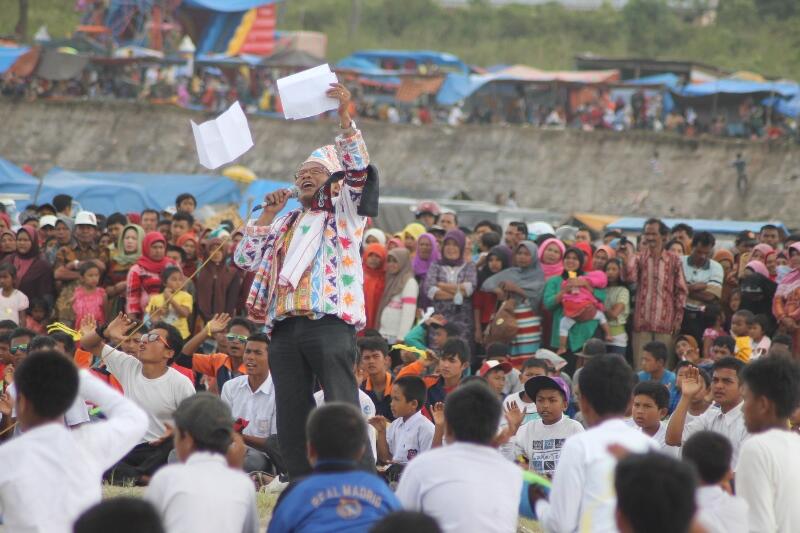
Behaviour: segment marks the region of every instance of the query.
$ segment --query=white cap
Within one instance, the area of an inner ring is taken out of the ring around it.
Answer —
[[[75,220],[75,225],[90,225],[96,227],[97,223],[96,217],[94,213],[87,211],[81,211],[76,214]]]
[[[39,223],[40,227],[50,226],[54,228],[58,220],[56,216],[52,215],[44,215],[39,219]]]

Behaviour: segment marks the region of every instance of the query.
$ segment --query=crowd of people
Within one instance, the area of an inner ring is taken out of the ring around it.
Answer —
[[[0,363],[3,375],[0,494],[3,524],[10,531],[258,531],[255,490],[281,493],[267,531],[516,531],[520,517],[537,520],[545,531],[698,532],[789,532],[800,528],[800,512],[790,503],[800,480],[800,238],[771,225],[738,236],[732,249],[718,246],[713,235],[649,218],[636,238],[613,230],[598,236],[586,228],[517,221],[503,228],[488,220],[463,228],[456,213],[425,200],[417,205],[414,221],[396,234],[368,224],[377,212],[377,173],[350,114],[350,93],[337,83],[327,93],[340,101],[337,143],[316,149],[300,166],[294,179],[302,207],[280,215],[291,192],[274,191],[243,228],[228,220],[210,228],[195,218],[197,201],[189,192],[176,197],[174,208],[104,216],[86,211],[72,212],[72,199],[62,194],[15,217],[0,212]],[[101,503],[101,478],[108,484],[144,487],[144,501],[112,500]]]

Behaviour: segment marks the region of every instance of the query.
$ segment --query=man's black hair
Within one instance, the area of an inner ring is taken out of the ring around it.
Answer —
[[[624,415],[631,398],[632,391],[636,380],[635,373],[622,357],[610,354],[605,356],[590,358],[583,367],[579,376],[579,388],[582,396],[594,409],[599,416],[612,415]]]
[[[606,231],[603,236],[604,239],[610,237],[615,238],[619,238],[622,236],[622,232],[619,230],[615,229],[611,229],[611,230]]]
[[[454,323],[449,322],[442,327],[446,332],[449,338],[453,338],[459,336],[461,332],[461,328]]]
[[[779,418],[788,418],[800,404],[800,364],[789,358],[778,356],[760,358],[746,366],[741,373],[741,379],[747,386],[754,396],[761,396],[767,398],[774,406],[776,414]]]
[[[525,236],[523,240],[528,238],[527,237],[528,233],[528,228],[526,223],[524,222],[518,221],[514,221],[509,223],[510,224],[508,225],[513,227],[519,231]]]
[[[679,231],[684,231],[689,238],[693,238],[695,234],[694,233],[694,229],[689,225],[685,223],[679,223],[671,228],[670,233],[673,234]],[[704,231],[700,233],[705,233]],[[694,246],[694,240],[693,243]]]
[[[306,430],[308,441],[316,452],[320,460],[359,460],[365,449],[367,434],[366,422],[361,411],[353,405],[339,402],[331,402],[321,406],[312,411],[307,421]]]
[[[18,324],[12,320],[0,320],[0,330],[9,330],[13,331],[17,329],[18,329]]]
[[[389,345],[383,337],[370,337],[364,336],[357,340],[357,345],[359,353],[360,353],[366,350],[375,351],[380,351],[385,357],[389,352]]]
[[[142,217],[146,214],[155,214],[157,218],[157,221],[160,217],[160,214],[158,210],[149,208],[147,208],[142,211],[141,212],[140,216]]]
[[[186,252],[184,251],[182,247],[174,245],[168,245],[166,251],[167,252],[176,252],[180,255],[182,264],[183,262],[184,264],[187,260]],[[169,224],[171,221],[161,221]],[[158,223],[161,224],[161,222]]]
[[[442,356],[455,356],[463,363],[470,362],[470,349],[466,342],[459,338],[450,338],[445,343],[441,350]]]
[[[55,341],[61,343],[64,347],[66,354],[71,357],[75,352],[75,341],[72,336],[62,331],[55,331],[48,335]]]
[[[38,335],[32,339],[28,346],[28,352],[31,353],[38,351],[55,350],[57,346],[56,341],[52,338],[48,336],[44,335]]]
[[[231,320],[228,325],[228,331],[235,326],[239,326],[243,327],[247,329],[249,333],[253,333],[253,323],[245,318],[240,317],[236,317]]]
[[[693,465],[697,472],[702,483],[706,485],[713,485],[722,481],[729,472],[733,453],[733,448],[728,438],[717,432],[704,430],[696,433],[684,442],[681,451],[683,460]]]
[[[716,362],[713,366],[713,371],[720,369],[730,369],[736,371],[738,377],[741,379],[742,370],[746,366],[744,362],[732,356],[728,356],[721,359]]]
[[[777,334],[772,339],[772,344],[782,344],[789,347],[790,351],[792,349],[793,343],[791,336],[783,334]],[[0,323],[0,328],[2,328],[2,323]]]
[[[11,333],[10,332],[6,332],[4,333],[0,333],[0,343],[6,344],[10,344],[11,337]]]
[[[18,327],[11,332],[11,338],[28,337],[32,340],[32,339],[36,337],[36,333],[28,328]]]
[[[492,231],[499,234],[502,234],[502,228],[497,224],[488,220],[482,220],[474,226],[474,233],[481,227],[488,227]]]
[[[653,356],[657,360],[663,361],[665,365],[668,357],[668,349],[666,345],[662,342],[658,341],[652,341],[645,344],[643,348],[643,351],[647,352]]]
[[[495,246],[499,245],[501,241],[501,235],[492,231],[485,233],[480,236],[481,244],[484,248],[489,250]]]
[[[106,227],[107,227],[113,224],[120,224],[124,226],[128,224],[128,219],[123,213],[115,212],[108,216],[106,223]]]
[[[697,483],[693,469],[687,464],[662,454],[652,452],[647,454],[631,454],[618,462],[615,472],[615,485],[617,500],[617,511],[626,518],[635,533],[686,533],[696,512],[695,491]]]
[[[783,234],[782,233],[782,230],[777,226],[773,224],[765,224],[760,228],[759,233],[762,235],[764,231],[771,230],[778,231],[779,235]]]
[[[661,219],[655,218],[648,218],[643,225],[643,232],[646,226],[655,224],[659,226],[659,233],[661,236],[666,238],[669,234],[670,229]]]
[[[189,193],[181,193],[176,197],[175,204],[176,209],[179,209],[180,204],[185,200],[187,199],[191,199],[194,203],[195,207],[197,207],[197,201],[195,197],[191,194]],[[173,219],[174,221],[174,216]]]
[[[150,331],[157,329],[162,329],[166,331],[167,335],[166,341],[167,341],[170,350],[174,351],[173,358],[179,354],[180,354],[183,348],[184,342],[183,338],[179,331],[172,325],[162,321],[160,321],[151,325]],[[171,358],[169,364],[173,363]]]
[[[161,218],[158,222],[158,226],[167,225],[171,225],[171,219],[163,218]]]
[[[385,516],[380,520],[374,523],[367,533],[403,533],[407,532],[422,533],[441,533],[441,529],[435,519],[425,513],[414,511],[396,511]]]
[[[378,330],[374,328],[368,328],[363,330],[362,331],[362,337],[382,337],[382,336]]]
[[[418,376],[404,376],[397,379],[392,383],[392,387],[399,387],[403,394],[407,402],[417,400],[417,411],[419,411],[425,406],[427,395],[427,388],[424,381]]]
[[[29,354],[22,362],[15,371],[14,380],[18,395],[24,396],[39,417],[47,419],[52,419],[63,415],[73,403],[78,393],[79,381],[77,369],[72,361],[52,349]]]
[[[180,221],[186,221],[190,229],[193,227],[195,221],[194,217],[190,214],[182,211],[179,211],[172,216],[171,222]]]
[[[73,199],[70,195],[63,194],[59,194],[54,197],[52,203],[58,213],[64,212],[67,208],[71,207]]]
[[[459,442],[466,442],[486,445],[490,444],[497,431],[497,425],[502,413],[501,403],[496,394],[487,385],[476,383],[468,383],[461,386],[448,395],[445,404],[445,418],[448,428]]]
[[[501,357],[506,357],[510,356],[511,350],[508,344],[500,342],[494,342],[486,346],[486,358]]]
[[[731,353],[735,352],[736,343],[732,336],[725,335],[721,335],[714,339],[712,343],[712,346],[726,347]]]
[[[702,231],[695,234],[692,238],[692,247],[703,246],[708,246],[713,248],[716,243],[715,237],[710,232]]]
[[[645,381],[637,384],[634,389],[633,396],[642,395],[650,397],[655,403],[658,409],[665,409],[669,407],[670,394],[668,389],[663,384],[651,381]]]
[[[159,514],[152,504],[142,498],[120,497],[115,497],[103,501],[91,507],[82,514],[73,525],[73,533],[106,533],[110,531],[117,533],[166,533]]]
[[[524,361],[521,367],[521,372],[528,368],[539,368],[543,369],[548,372],[550,371],[550,367],[548,364],[548,362],[542,359],[537,359],[533,357]]]
[[[270,344],[270,340],[266,333],[260,332],[251,333],[246,342],[260,342],[264,343],[268,345]]]

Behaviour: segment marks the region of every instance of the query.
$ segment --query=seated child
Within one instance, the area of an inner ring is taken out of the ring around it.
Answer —
[[[640,364],[642,369],[638,374],[639,381],[643,382],[648,381],[653,381],[666,386],[669,392],[675,387],[676,377],[675,373],[666,369],[668,353],[666,345],[659,341],[653,341],[648,343],[644,346]]]
[[[733,337],[726,335],[721,335],[713,341],[711,349],[711,359],[715,362],[723,358],[733,356],[736,349],[736,342]]]
[[[751,359],[755,360],[765,355],[769,352],[772,343],[766,332],[769,326],[769,319],[764,315],[756,315],[753,324],[750,328],[750,336],[753,346],[753,353]]]
[[[163,292],[152,296],[147,306],[146,311],[152,321],[163,321],[175,327],[185,340],[190,337],[188,318],[191,314],[193,309],[193,300],[191,295],[183,290],[179,290],[183,282],[184,276],[179,267],[169,266],[162,271],[162,282]]]
[[[539,376],[529,379],[525,384],[526,395],[534,399],[540,419],[534,420],[521,426],[512,439],[513,445],[513,458],[524,457],[529,470],[548,477],[552,477],[560,457],[562,447],[567,438],[585,430],[580,423],[567,417],[564,413],[569,404],[569,387],[563,379],[557,377]]]
[[[377,430],[377,456],[379,461],[383,463],[404,466],[417,455],[431,448],[435,429],[434,424],[423,415],[421,411],[425,404],[426,394],[426,387],[424,381],[419,376],[406,376],[397,379],[393,384],[391,392],[391,407],[395,420],[387,428],[388,420],[380,416],[373,417],[368,421]]]
[[[510,363],[505,361],[501,362],[496,360],[487,360],[481,367],[479,371],[479,376],[484,378],[492,389],[498,394],[499,399],[505,397],[503,393],[506,381],[506,375],[510,373],[512,367]]]
[[[755,317],[753,313],[747,310],[740,310],[733,314],[731,325],[731,335],[735,341],[735,349],[734,356],[745,363],[749,362],[753,352],[753,342],[750,336],[750,330],[755,322]]]
[[[680,448],[667,445],[665,440],[667,425],[663,420],[668,414],[670,394],[665,385],[651,381],[644,381],[636,385],[633,394],[632,419],[641,431],[654,439],[658,444],[660,451],[677,459]]]
[[[334,402],[315,409],[309,416],[307,424],[307,456],[313,468],[312,474],[298,481],[292,481],[279,497],[268,528],[269,533],[292,531],[297,532],[332,531],[366,531],[377,521],[394,511],[401,510],[401,504],[389,487],[381,478],[359,469],[358,463],[364,453],[367,436],[367,426],[361,413],[355,406]]]
[[[564,314],[559,325],[560,344],[556,354],[560,355],[567,352],[567,343],[569,330],[577,323],[593,320],[599,321],[607,342],[614,342],[604,311],[604,305],[592,294],[592,289],[606,288],[607,278],[605,273],[601,271],[592,271],[579,276],[574,272],[569,272],[569,278],[562,282],[563,297],[561,302]],[[572,281],[577,279],[587,282],[589,286],[569,287]]]
[[[682,457],[685,462],[693,464],[697,472],[700,485],[695,493],[698,507],[697,520],[709,533],[743,533],[748,531],[748,505],[742,498],[731,495],[730,483],[734,475],[730,467],[732,456],[732,447],[728,439],[720,433],[708,431],[701,431],[688,438],[682,449]]]

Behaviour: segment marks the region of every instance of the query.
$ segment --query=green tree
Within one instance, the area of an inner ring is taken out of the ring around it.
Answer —
[[[628,49],[636,51],[637,55],[658,56],[676,42],[681,39],[680,20],[668,4],[667,0],[630,0],[623,9],[623,16],[628,34]]]
[[[763,17],[773,17],[777,19],[787,18],[794,16],[800,12],[800,7],[798,7],[798,0],[756,0],[756,5],[760,15]]]

